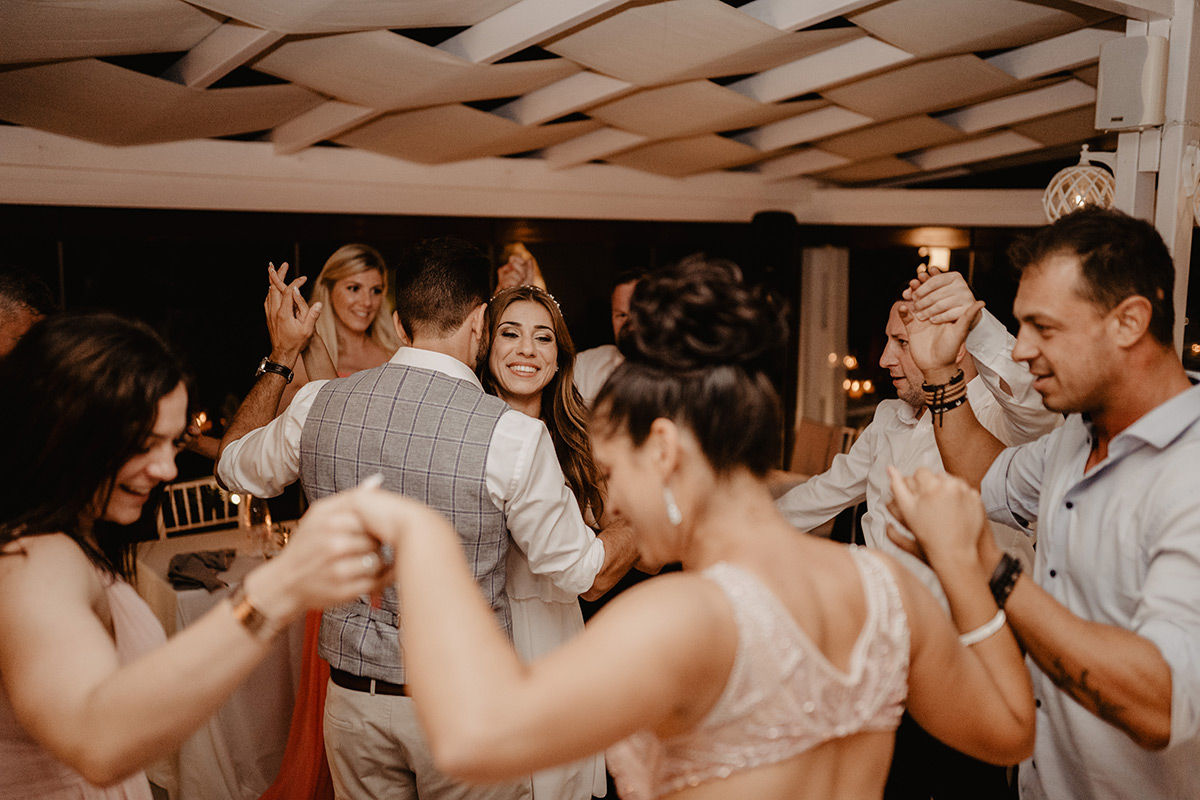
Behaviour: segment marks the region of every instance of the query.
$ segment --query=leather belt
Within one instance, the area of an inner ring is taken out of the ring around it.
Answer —
[[[391,683],[386,681],[354,675],[343,670],[331,667],[330,672],[331,681],[338,686],[349,690],[363,692],[375,695],[408,696],[406,685]]]

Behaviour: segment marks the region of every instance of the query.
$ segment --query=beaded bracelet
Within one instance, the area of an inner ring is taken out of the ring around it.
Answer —
[[[944,412],[956,408],[966,402],[967,388],[963,371],[959,369],[957,373],[947,382],[943,384],[933,384],[923,383],[922,387],[926,404],[932,413],[935,424],[941,427]]]

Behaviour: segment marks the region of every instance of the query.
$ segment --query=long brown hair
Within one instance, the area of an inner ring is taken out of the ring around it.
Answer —
[[[494,339],[504,311],[514,302],[531,301],[544,307],[551,317],[557,348],[557,371],[541,392],[540,419],[546,424],[567,482],[585,515],[589,507],[595,520],[599,520],[603,513],[605,490],[604,480],[595,462],[586,428],[586,412],[582,398],[575,386],[573,375],[576,351],[557,301],[549,293],[535,286],[523,285],[502,290],[491,299],[487,313],[487,329],[490,341]],[[480,358],[477,368],[480,379],[488,393],[499,394],[497,384],[488,366],[488,359]]]

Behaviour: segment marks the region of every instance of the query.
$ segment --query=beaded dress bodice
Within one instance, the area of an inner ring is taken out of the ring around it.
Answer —
[[[759,766],[780,762],[833,739],[866,731],[893,731],[900,720],[907,691],[909,628],[895,580],[878,556],[863,548],[851,548],[867,597],[867,614],[845,673],[832,664],[809,638],[775,595],[752,573],[728,563],[717,563],[700,574],[722,588],[732,607],[739,634],[734,664],[722,695],[703,721],[693,731],[663,740],[644,730],[608,749],[607,760],[622,800],[646,800]]]

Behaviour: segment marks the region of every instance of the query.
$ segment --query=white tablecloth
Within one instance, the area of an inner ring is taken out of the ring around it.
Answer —
[[[284,753],[299,676],[304,631],[303,618],[279,635],[267,656],[211,719],[183,744],[176,759],[148,772],[153,781],[167,790],[173,800],[255,800],[270,786],[277,773]],[[206,589],[175,590],[166,578],[172,555],[203,550],[234,549],[239,553],[222,579],[232,586],[263,559],[244,532],[236,528],[209,533],[145,542],[138,546],[138,590],[162,622],[169,635],[189,625],[226,597],[230,589],[222,588],[210,593]]]

